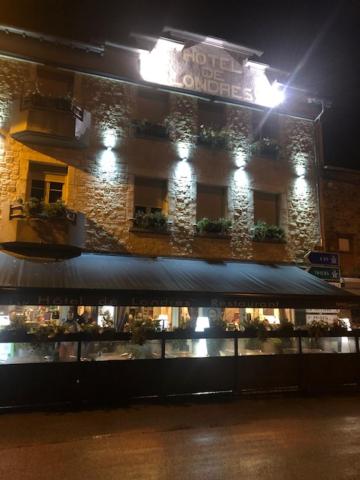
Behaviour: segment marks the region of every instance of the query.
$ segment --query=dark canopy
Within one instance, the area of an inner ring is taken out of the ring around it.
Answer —
[[[350,308],[359,305],[359,297],[341,289],[336,288],[293,265],[264,264],[233,261],[220,262],[192,259],[158,257],[152,258],[118,255],[83,254],[79,257],[58,262],[34,261],[27,259],[20,259],[0,252],[0,304],[86,304],[90,305],[103,304],[126,305],[203,305],[245,307]]]

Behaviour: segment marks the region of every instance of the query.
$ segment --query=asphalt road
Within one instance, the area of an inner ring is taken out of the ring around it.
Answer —
[[[135,480],[149,479],[190,480],[194,479],[297,480],[325,480],[360,479],[360,395],[309,398],[280,397],[249,398],[232,401],[207,401],[161,405],[136,405],[126,408],[75,412],[9,413],[0,415],[0,480]]]

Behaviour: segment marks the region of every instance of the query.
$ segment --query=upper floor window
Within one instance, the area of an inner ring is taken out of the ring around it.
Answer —
[[[197,221],[203,218],[207,218],[211,220],[215,220],[226,217],[227,213],[227,188],[220,186],[213,186],[198,184],[197,187]]]
[[[220,103],[215,103],[210,101],[206,101],[198,100],[198,121],[200,125],[210,126],[214,128],[223,128],[226,122],[225,105]]]
[[[74,74],[70,72],[54,69],[42,66],[37,66],[37,87],[41,95],[42,95],[60,98],[67,97],[72,97],[73,94]]]
[[[36,198],[46,203],[54,203],[60,200],[64,200],[65,198],[67,167],[37,163],[31,162],[29,167],[28,188],[28,198]]]
[[[141,177],[136,177],[134,187],[134,216],[144,213],[154,213],[158,212],[167,213],[167,185],[166,181]]]
[[[269,225],[279,225],[279,210],[280,196],[277,194],[270,193],[258,191],[254,191],[254,223],[263,222]]]
[[[145,120],[153,124],[163,124],[166,117],[167,117],[169,110],[169,94],[166,92],[158,91],[153,89],[147,88],[138,88],[137,95],[137,113],[136,117],[138,121]]]
[[[254,140],[267,139],[278,140],[279,136],[279,116],[276,114],[270,114],[267,112],[263,112],[253,111],[252,116],[253,138]]]
[[[352,240],[350,236],[339,236],[338,239],[338,251],[341,252],[346,253],[350,253],[352,250]]]

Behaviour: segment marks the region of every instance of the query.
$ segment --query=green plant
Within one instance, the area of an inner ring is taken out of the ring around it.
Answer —
[[[322,320],[313,320],[307,327],[309,334],[312,337],[318,338],[319,337],[330,332],[330,326],[326,321]]]
[[[252,143],[251,150],[252,154],[257,155],[266,156],[270,157],[275,158],[277,157],[280,151],[280,147],[279,143],[275,140],[271,138],[264,137]]]
[[[58,200],[54,203],[46,204],[43,205],[43,209],[44,215],[48,218],[60,218],[64,219],[67,218],[67,209],[63,201],[62,200]]]
[[[285,233],[282,227],[275,225],[270,225],[263,221],[259,221],[254,224],[253,230],[253,239],[257,241],[271,240],[280,242],[285,240]]]
[[[282,319],[281,318],[280,323],[276,328],[276,331],[288,334],[292,334],[294,331],[294,324],[290,321],[287,319]]]
[[[226,234],[230,230],[232,223],[230,219],[220,218],[216,220],[210,220],[207,218],[203,218],[196,223],[197,230],[201,233],[213,233]]]
[[[154,212],[148,213],[140,211],[136,213],[134,220],[134,226],[141,229],[159,231],[167,231],[167,217],[161,212]]]
[[[218,128],[211,126],[201,124],[199,127],[198,138],[199,143],[215,147],[224,148],[226,147],[229,133],[226,128]]]
[[[131,342],[135,344],[143,345],[147,340],[148,334],[159,330],[160,326],[160,320],[153,320],[150,316],[139,313],[134,317],[130,315],[128,321],[127,327],[131,334]]]

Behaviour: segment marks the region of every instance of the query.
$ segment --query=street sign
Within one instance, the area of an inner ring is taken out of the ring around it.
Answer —
[[[316,265],[327,265],[336,267],[339,266],[339,255],[335,253],[331,253],[318,251],[310,251],[309,253],[305,255],[305,259],[311,264]]]
[[[340,281],[340,269],[337,267],[315,266],[311,266],[308,270],[309,273],[323,280],[338,282]]]

